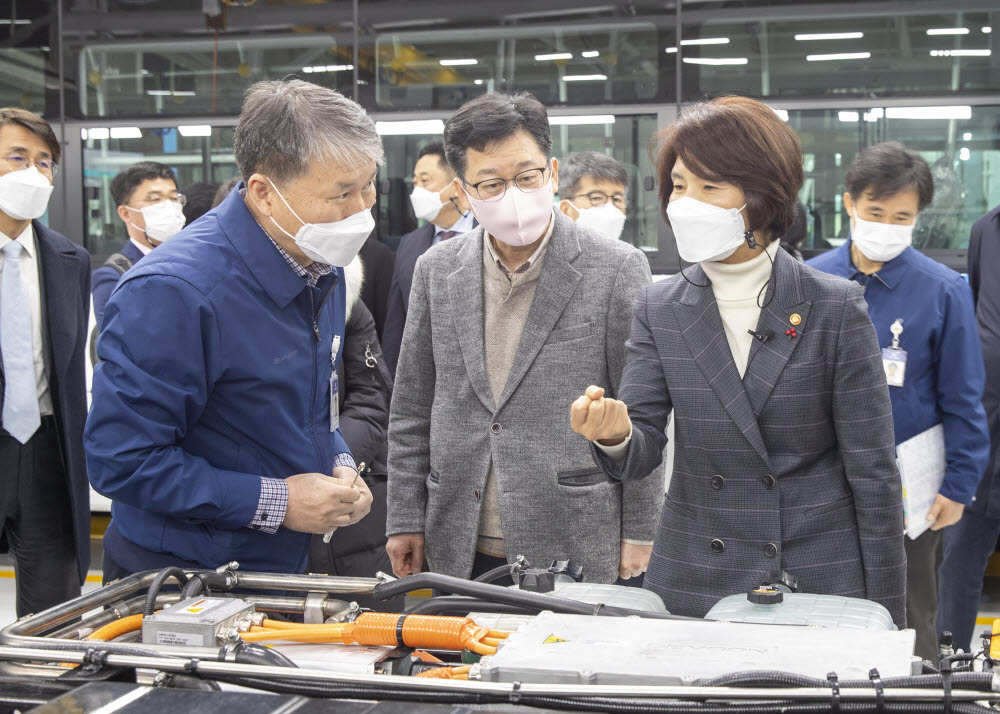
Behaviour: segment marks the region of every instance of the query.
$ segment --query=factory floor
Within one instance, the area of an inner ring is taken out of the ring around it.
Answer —
[[[1000,553],[996,553],[991,559],[984,585],[984,592],[980,607],[978,621],[978,629],[982,631],[990,631],[994,619],[1000,618]],[[13,567],[8,554],[0,554],[0,628],[16,620],[15,601],[15,580]],[[95,517],[92,527],[91,558],[92,568],[89,572],[83,588],[85,592],[94,590],[101,587],[101,572],[99,568],[102,556],[101,535],[107,524],[107,517]],[[977,636],[976,641],[978,650],[979,641]]]

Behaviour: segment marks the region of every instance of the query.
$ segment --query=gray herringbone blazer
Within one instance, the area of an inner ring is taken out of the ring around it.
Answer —
[[[594,456],[613,480],[640,480],[660,462],[668,413],[674,408],[676,461],[645,586],[660,594],[672,613],[701,616],[719,599],[777,579],[783,569],[797,577],[802,591],[867,598],[885,605],[899,626],[905,623],[905,563],[900,479],[895,464],[891,406],[877,342],[860,286],[804,266],[779,249],[776,257],[774,297],[761,312],[757,331],[768,339],[754,342],[742,381],[729,348],[710,282],[698,265],[676,276],[645,288],[636,301],[620,393],[633,421],[633,436],[624,462],[618,467],[595,448]],[[795,339],[785,334],[797,322]]]
[[[484,362],[483,266],[483,228],[431,247],[417,262],[392,401],[389,434],[387,534],[424,533],[429,566],[436,571],[467,578],[474,559],[482,497],[491,460],[498,486],[507,556],[523,555],[536,565],[547,565],[550,560],[570,558],[582,564],[588,581],[613,582],[617,576],[622,538],[653,541],[663,498],[663,470],[658,467],[648,479],[627,484],[609,482],[591,460],[587,440],[570,430],[569,405],[591,384],[608,384],[614,393],[621,378],[632,302],[639,289],[651,281],[648,263],[642,252],[625,243],[601,238],[556,212],[554,231],[546,251],[539,280],[507,384],[498,402],[492,397]]]

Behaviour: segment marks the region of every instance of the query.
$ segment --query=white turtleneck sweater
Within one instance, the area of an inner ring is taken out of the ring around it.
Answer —
[[[740,376],[744,376],[747,366],[753,338],[748,331],[756,329],[763,302],[766,298],[763,288],[770,277],[772,266],[780,241],[775,240],[762,252],[749,261],[733,264],[717,262],[702,262],[701,266],[710,281],[731,352]],[[620,444],[609,447],[593,442],[615,461],[623,460],[631,439],[631,434]]]
[[[701,266],[710,281],[733,358],[741,378],[745,374],[753,338],[748,331],[756,329],[765,295],[763,288],[771,275],[772,263],[780,241],[773,241],[764,252],[743,263],[729,264],[718,262],[702,262]]]

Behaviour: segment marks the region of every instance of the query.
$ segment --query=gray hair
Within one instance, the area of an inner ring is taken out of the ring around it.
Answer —
[[[629,177],[624,167],[615,159],[602,153],[592,151],[569,154],[559,165],[559,176],[560,196],[572,197],[576,195],[581,181],[585,176],[590,176],[594,179],[623,185],[627,195],[629,183]]]
[[[263,81],[254,84],[247,89],[234,137],[234,154],[239,171],[244,181],[255,173],[262,173],[276,181],[290,180],[305,173],[312,162],[332,160],[344,167],[355,167],[366,162],[382,165],[384,157],[382,142],[376,131],[374,122],[360,105],[334,90],[296,79],[284,81]]]

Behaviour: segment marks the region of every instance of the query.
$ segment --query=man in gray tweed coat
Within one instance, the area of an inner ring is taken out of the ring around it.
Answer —
[[[546,109],[530,95],[487,94],[467,103],[446,123],[446,156],[481,226],[434,246],[417,261],[396,378],[389,432],[387,548],[398,576],[422,570],[425,556],[431,570],[461,577],[477,576],[520,555],[543,567],[554,559],[571,559],[583,566],[586,580],[607,583],[640,575],[648,564],[664,491],[662,467],[645,479],[624,485],[608,481],[590,458],[587,441],[574,434],[565,418],[565,400],[598,380],[616,390],[624,366],[631,305],[638,290],[652,280],[647,260],[637,248],[598,236],[553,210],[553,195],[558,187],[558,161],[551,156],[551,136]]]

